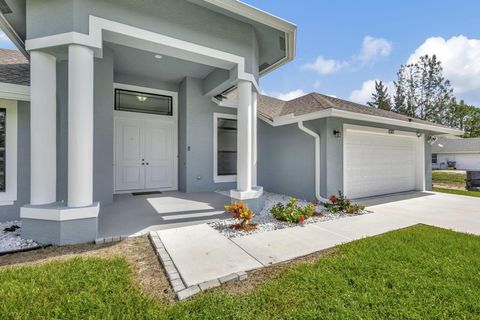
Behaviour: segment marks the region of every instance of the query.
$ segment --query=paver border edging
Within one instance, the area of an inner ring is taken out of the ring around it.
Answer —
[[[164,268],[165,272],[173,290],[178,300],[185,300],[203,291],[219,286],[224,283],[243,280],[247,278],[248,276],[246,272],[240,272],[234,273],[215,279],[210,280],[199,284],[187,287],[185,282],[182,278],[159,236],[157,232],[153,231],[149,233],[150,244],[151,243],[160,262]]]

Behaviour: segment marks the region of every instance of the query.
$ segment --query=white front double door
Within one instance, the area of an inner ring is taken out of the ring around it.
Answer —
[[[123,191],[138,190],[150,190],[154,189],[165,190],[175,189],[175,163],[176,159],[175,150],[175,127],[173,122],[169,121],[128,118],[115,118],[115,159],[114,163],[115,177],[115,191],[119,192]]]

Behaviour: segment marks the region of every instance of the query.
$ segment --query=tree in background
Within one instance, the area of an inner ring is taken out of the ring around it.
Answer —
[[[394,83],[396,90],[394,100],[393,111],[404,114],[416,118],[442,124],[445,124],[445,119],[450,107],[456,102],[452,90],[449,80],[444,79],[441,63],[435,56],[426,55],[421,57],[418,62],[401,66],[397,74],[397,79]]]
[[[391,109],[391,99],[388,93],[388,89],[387,88],[383,83],[382,81],[377,82],[376,80],[375,83],[375,91],[372,95],[372,100],[366,104],[370,106],[370,107],[374,107],[380,109],[390,111]]]
[[[387,89],[382,82],[375,82],[375,93],[372,94],[372,101],[367,103],[369,106],[379,108],[385,109],[388,101],[388,109],[389,110],[412,117],[460,129],[465,132],[464,138],[480,137],[480,108],[470,105],[465,104],[463,100],[457,104],[449,80],[445,79],[443,75],[443,69],[440,62],[435,55],[431,56],[426,55],[421,57],[416,63],[402,65],[397,73],[397,79],[394,83],[395,87],[395,92],[392,102],[388,94]]]
[[[462,99],[459,104],[455,104],[450,107],[449,111],[446,116],[446,125],[460,129],[465,132],[464,136],[465,138],[476,137],[480,137],[480,110],[474,106],[465,104]]]

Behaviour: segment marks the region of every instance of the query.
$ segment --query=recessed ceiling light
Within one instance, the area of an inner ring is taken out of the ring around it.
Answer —
[[[162,55],[158,54],[157,53],[154,57],[157,59],[161,59],[164,57]]]

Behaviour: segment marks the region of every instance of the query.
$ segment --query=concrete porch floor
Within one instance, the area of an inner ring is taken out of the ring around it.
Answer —
[[[199,193],[184,193],[175,191],[171,191],[160,194],[144,195],[133,196],[131,193],[115,195],[113,204],[101,207],[98,220],[98,233],[97,238],[127,235],[137,235],[154,231],[187,226],[215,221],[229,217],[224,210],[224,205],[228,204],[231,199],[215,192]]]

